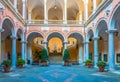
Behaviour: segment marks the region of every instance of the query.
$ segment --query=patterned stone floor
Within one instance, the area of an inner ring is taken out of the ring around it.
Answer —
[[[97,70],[99,69],[94,68],[90,68],[90,69],[84,66],[73,66],[65,67],[61,65],[51,65],[47,67],[35,66],[28,66],[21,69],[16,69],[10,72],[11,73],[6,73],[0,72],[0,82],[120,82],[120,74],[117,70],[117,72],[113,71],[115,72],[105,72],[101,73]]]

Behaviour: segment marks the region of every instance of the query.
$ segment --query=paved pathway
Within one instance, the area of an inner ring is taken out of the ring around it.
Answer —
[[[66,67],[59,65],[51,65],[47,67],[35,66],[31,66],[20,69],[16,69],[13,71],[9,73],[4,73],[0,72],[0,82],[120,82],[120,77],[119,73],[117,74],[118,73],[108,72],[104,72],[102,73],[98,72],[98,70],[94,68],[90,68],[90,69],[86,67],[82,66],[72,66]]]

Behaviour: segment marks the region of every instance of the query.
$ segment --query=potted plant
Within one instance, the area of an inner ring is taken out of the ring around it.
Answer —
[[[17,63],[18,67],[21,68],[22,68],[25,63],[25,60],[21,59],[23,58],[18,58]]]
[[[93,64],[92,60],[88,59],[88,61],[87,59],[85,63],[88,68],[91,68],[92,66],[92,62]]]
[[[41,57],[42,66],[47,66],[48,55],[47,50],[43,48],[42,50]]]
[[[100,72],[104,72],[104,69],[107,64],[105,64],[107,63],[103,61],[99,61],[97,64],[97,65],[99,68],[99,69]]]
[[[69,62],[70,56],[69,52],[66,48],[64,51],[63,61],[64,59],[64,66],[69,66]]]
[[[11,62],[10,60],[5,60],[2,62],[3,68],[4,66],[4,71],[7,72],[11,71],[10,70]]]

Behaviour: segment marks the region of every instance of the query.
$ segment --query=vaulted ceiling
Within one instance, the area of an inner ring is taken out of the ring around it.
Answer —
[[[63,20],[64,7],[65,3],[64,5],[64,0],[47,0],[46,6],[47,4],[47,9],[48,19],[51,20]],[[67,0],[67,19],[70,20],[79,20],[79,16],[81,12],[82,15],[82,19],[84,20],[84,1],[86,0]],[[35,19],[39,20],[43,20],[44,18],[44,0],[27,0],[27,12],[31,12],[32,16],[32,20],[37,20]],[[90,16],[93,10],[93,0],[88,0],[88,15]],[[22,0],[16,0],[18,1],[18,5],[17,6],[18,10],[22,15]],[[97,0],[97,6],[103,1],[101,0]],[[15,0],[9,0],[13,3],[14,3],[13,1]]]

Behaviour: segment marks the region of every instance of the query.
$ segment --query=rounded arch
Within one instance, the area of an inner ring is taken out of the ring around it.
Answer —
[[[90,38],[94,37],[94,32],[92,28],[91,28],[87,31],[87,35],[86,39],[88,42]]]
[[[83,41],[84,41],[84,37],[81,32],[71,32],[67,35],[66,39],[67,38],[71,37],[69,36],[75,33],[76,34],[80,35],[81,36]]]
[[[22,27],[18,28],[16,34],[18,38],[21,38],[21,40],[24,40],[24,33],[22,28],[20,28]]]
[[[53,37],[59,37],[63,42],[65,39],[65,38],[63,34],[59,32],[56,31],[54,32],[49,33],[46,37],[46,41],[48,41]]]
[[[26,37],[28,42],[29,40],[31,44],[31,42],[32,42],[34,38],[39,37],[40,37],[44,38],[43,34],[39,33],[41,32],[34,31],[29,33],[28,33]]]
[[[9,17],[4,17],[1,23],[2,29],[6,29],[3,27],[4,23],[7,23],[9,26],[10,23],[11,27],[11,31],[13,36],[15,36],[15,27],[14,29],[15,26],[14,21]],[[8,24],[8,23],[9,23],[9,24]]]
[[[1,29],[4,29],[4,33],[3,31],[2,34],[3,38],[5,38],[9,36],[9,38],[12,34],[12,36],[16,36],[15,32],[14,23],[12,19],[8,17],[7,17],[3,18],[3,19],[1,23],[1,27],[2,25]]]
[[[120,12],[119,14],[120,10],[120,4],[118,2],[118,5],[114,7],[112,12],[110,16],[109,27],[109,29],[116,29],[115,25],[117,24],[115,23],[119,24],[120,22],[119,23],[120,19],[119,20]]]
[[[108,25],[106,18],[100,18],[102,19],[98,20],[98,22],[95,27],[95,35],[94,33],[95,37],[98,37],[100,33],[104,32],[108,30],[108,26],[107,23]],[[104,30],[104,31],[103,32],[103,30]]]
[[[78,43],[81,44],[84,40],[84,36],[79,32],[71,32],[71,34],[70,32],[66,38],[69,39],[67,38],[72,37],[78,40]]]

